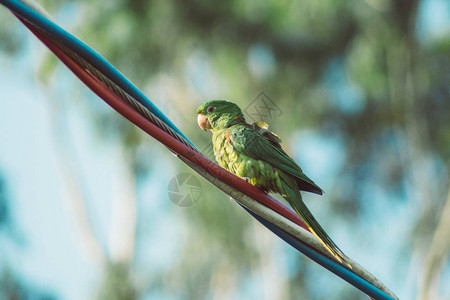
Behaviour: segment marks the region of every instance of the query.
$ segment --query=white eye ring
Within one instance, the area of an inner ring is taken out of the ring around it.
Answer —
[[[207,112],[210,113],[212,113],[215,109],[215,107],[214,106],[210,106],[207,108]]]

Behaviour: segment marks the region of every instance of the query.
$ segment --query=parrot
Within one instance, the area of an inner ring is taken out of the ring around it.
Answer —
[[[303,172],[299,166],[281,147],[281,139],[275,134],[268,130],[268,125],[264,122],[247,123],[241,110],[235,103],[224,100],[211,100],[200,106],[197,110],[197,119],[199,127],[203,130],[211,129],[214,155],[219,165],[234,174],[238,176],[267,193],[272,192],[280,194],[303,220],[309,229],[337,261],[351,268],[342,252],[319,224],[303,201],[300,190],[322,195],[324,191],[308,177]]]

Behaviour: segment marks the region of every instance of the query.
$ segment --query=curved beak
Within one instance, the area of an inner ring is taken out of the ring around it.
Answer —
[[[201,129],[205,131],[212,128],[207,117],[204,115],[199,113],[197,118],[198,124]]]

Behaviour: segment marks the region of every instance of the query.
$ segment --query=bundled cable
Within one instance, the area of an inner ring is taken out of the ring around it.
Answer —
[[[197,149],[171,121],[155,106],[127,79],[102,57],[82,42],[55,24],[47,13],[34,3],[26,1],[10,0],[0,0],[1,3],[5,6],[39,39],[87,86],[111,107],[134,124],[160,142],[191,168],[220,189],[229,195],[258,221],[285,241],[308,257],[356,287],[374,299],[399,299],[391,291],[361,266],[349,258],[346,258],[352,268],[346,267],[335,260],[315,237],[309,233],[307,228],[299,216],[284,205],[252,185],[222,168],[201,154]]]

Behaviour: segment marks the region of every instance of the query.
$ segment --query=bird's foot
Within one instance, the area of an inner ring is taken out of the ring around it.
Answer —
[[[249,183],[250,183],[250,180],[252,180],[248,177],[242,177],[240,178],[244,180]]]

